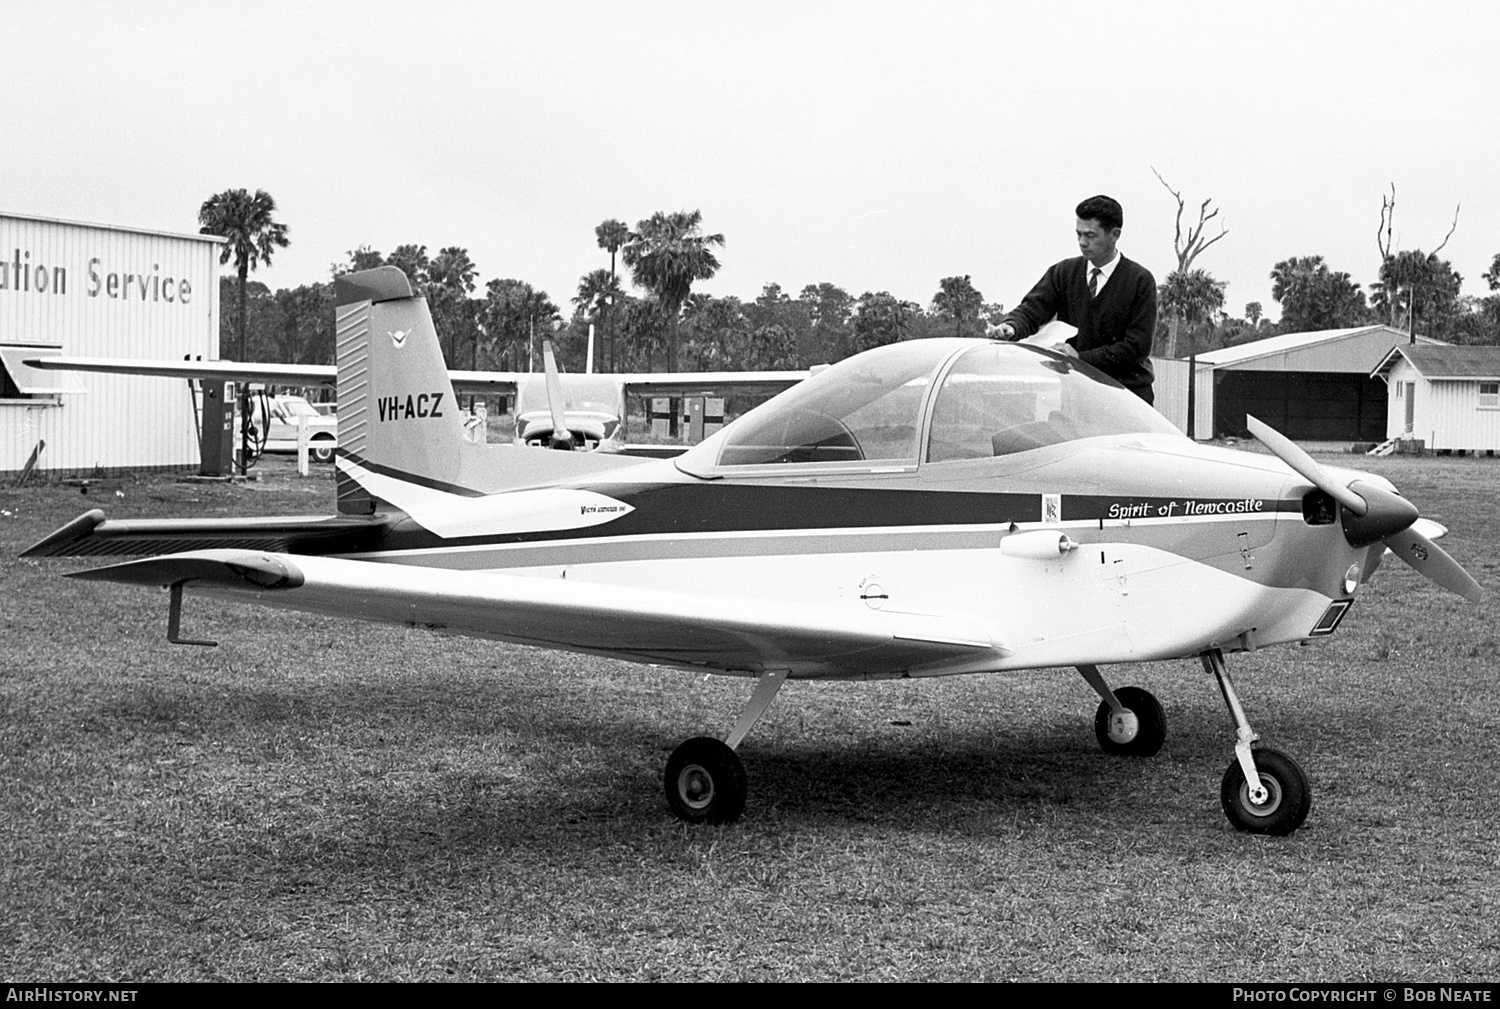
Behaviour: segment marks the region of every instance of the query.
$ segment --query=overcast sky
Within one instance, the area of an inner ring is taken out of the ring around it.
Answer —
[[[987,300],[1013,305],[1052,261],[1075,254],[1072,207],[1096,191],[1115,195],[1127,212],[1121,249],[1163,278],[1172,267],[1175,203],[1151,172],[1154,165],[1195,206],[1210,197],[1229,233],[1195,263],[1228,284],[1226,306],[1237,316],[1251,300],[1278,316],[1267,274],[1278,259],[1317,253],[1367,287],[1376,278],[1381,198],[1395,182],[1399,247],[1433,249],[1462,205],[1457,231],[1442,254],[1465,277],[1464,294],[1487,293],[1481,277],[1500,248],[1500,7],[1487,3],[943,3],[748,3],[588,2],[440,3],[0,3],[0,211],[195,233],[201,201],[223,188],[263,188],[274,196],[293,243],[255,276],[275,289],[329,279],[329,266],[361,243],[386,251],[401,243],[467,247],[484,280],[512,276],[544,289],[565,309],[583,273],[608,264],[593,228],[611,216],[632,225],[657,210],[701,209],[706,229],[726,235],[719,276],[696,289],[752,300],[769,281],[791,292],[828,280],[855,294],[883,290],[927,306],[943,276],[968,273]]]

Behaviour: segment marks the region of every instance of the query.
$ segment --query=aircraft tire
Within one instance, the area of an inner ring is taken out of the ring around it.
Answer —
[[[1110,705],[1102,700],[1096,712],[1095,727],[1096,737],[1102,750],[1108,755],[1146,757],[1156,755],[1166,739],[1166,718],[1162,705],[1149,691],[1136,687],[1123,687],[1114,691],[1116,698],[1135,715],[1136,724],[1132,730],[1121,731],[1112,724]]]
[[[1267,802],[1258,806],[1251,802],[1245,777],[1237,759],[1231,762],[1224,776],[1221,791],[1221,802],[1226,815],[1236,829],[1244,832],[1285,837],[1298,829],[1306,819],[1311,805],[1310,785],[1304,772],[1292,758],[1278,751],[1269,749],[1255,749],[1253,753],[1257,771],[1268,791]]]
[[[677,817],[691,823],[728,824],[738,819],[745,806],[748,789],[746,772],[738,755],[723,742],[711,737],[694,737],[678,746],[668,760],[664,776],[664,786],[668,805]]]

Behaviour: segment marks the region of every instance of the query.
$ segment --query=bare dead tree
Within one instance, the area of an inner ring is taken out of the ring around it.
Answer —
[[[1394,255],[1393,232],[1394,212],[1396,204],[1396,186],[1392,183],[1389,197],[1382,195],[1382,204],[1376,238],[1383,263]],[[1454,217],[1449,230],[1442,242],[1428,254],[1434,256],[1443,249],[1456,231],[1461,209],[1461,202],[1456,204]]]
[[[1396,187],[1392,181],[1389,197],[1382,195],[1382,204],[1376,238],[1381,257],[1382,270],[1396,257],[1397,251],[1393,237],[1393,226],[1396,201]],[[1437,255],[1446,245],[1456,231],[1461,209],[1461,202],[1456,204],[1454,217],[1449,230],[1441,243],[1424,258],[1430,263],[1437,261]],[[1390,306],[1390,325],[1394,327],[1397,322],[1398,298],[1392,296],[1387,299]],[[1413,292],[1410,308],[1414,311],[1416,298]],[[1409,316],[1408,327],[1415,326],[1414,322]]]
[[[1396,189],[1393,181],[1389,198],[1383,195],[1380,220],[1376,236],[1378,249],[1381,253],[1382,264],[1391,257],[1393,248],[1392,241],[1392,232],[1394,216]]]
[[[1461,208],[1461,202],[1455,206],[1455,214],[1449,231],[1445,236],[1444,240],[1434,249],[1430,255],[1435,257],[1446,245],[1451,238],[1456,229]]]
[[[1198,255],[1227,234],[1227,229],[1220,223],[1220,233],[1205,240],[1202,235],[1207,224],[1220,214],[1218,209],[1208,211],[1213,198],[1205,199],[1200,206],[1197,224],[1188,228],[1185,240],[1183,230],[1183,217],[1185,210],[1185,202],[1180,192],[1174,189],[1152,165],[1152,172],[1175,199],[1178,206],[1175,223],[1174,248],[1178,261],[1178,270],[1183,273],[1187,272]]]
[[[1205,199],[1200,206],[1196,225],[1188,227],[1185,238],[1183,220],[1185,209],[1185,201],[1181,193],[1173,188],[1152,165],[1152,172],[1178,203],[1175,221],[1174,249],[1178,262],[1177,272],[1185,277],[1195,258],[1207,248],[1225,236],[1228,232],[1220,221],[1220,234],[1207,239],[1202,236],[1209,222],[1218,216],[1219,209],[1208,210],[1213,198]],[[1174,312],[1171,316],[1168,331],[1167,356],[1176,356],[1179,329],[1182,321],[1178,313]]]

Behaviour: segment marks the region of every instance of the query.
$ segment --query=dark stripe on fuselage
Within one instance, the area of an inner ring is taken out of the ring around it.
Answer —
[[[371,472],[423,487],[463,497],[485,497],[485,492],[419,475],[403,470],[373,462],[352,452],[345,452],[345,458]]]
[[[608,523],[561,530],[440,538],[408,520],[396,528],[381,542],[380,550],[397,550],[646,536],[901,528],[909,529],[1018,523],[1033,524],[1042,521],[1043,494],[835,487],[804,485],[753,485],[724,482],[651,484],[589,484],[588,490],[632,505],[633,511]],[[1118,515],[1125,507],[1159,517],[1252,515],[1300,510],[1300,501],[1259,500],[1259,508],[1240,501],[1198,498],[1120,498],[1062,495],[1061,521],[1106,521],[1147,515]]]

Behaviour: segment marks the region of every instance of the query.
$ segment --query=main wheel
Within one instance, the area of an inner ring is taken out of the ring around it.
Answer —
[[[1095,726],[1096,737],[1103,751],[1110,755],[1148,757],[1157,754],[1166,739],[1165,709],[1150,691],[1135,687],[1123,687],[1114,691],[1116,697],[1128,711],[1115,716],[1107,702],[1101,701],[1096,713]]]
[[[743,811],[747,796],[747,780],[743,765],[736,753],[720,740],[709,737],[694,737],[678,746],[668,760],[664,776],[665,793],[669,806],[679,818],[692,823],[726,824],[735,821]]]
[[[1264,803],[1257,804],[1251,800],[1249,787],[1238,760],[1232,761],[1225,773],[1221,789],[1221,802],[1226,815],[1236,829],[1250,833],[1284,836],[1291,834],[1304,822],[1310,809],[1311,793],[1306,775],[1292,758],[1278,751],[1267,749],[1254,749],[1253,754],[1257,772],[1267,793]]]

